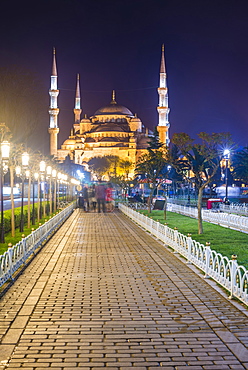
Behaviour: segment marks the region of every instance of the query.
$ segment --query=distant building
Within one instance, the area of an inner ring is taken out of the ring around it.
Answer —
[[[50,97],[50,106],[49,110],[50,120],[50,125],[48,131],[50,135],[50,154],[55,156],[62,163],[68,155],[73,162],[80,165],[84,165],[92,158],[101,156],[112,155],[117,156],[124,160],[130,160],[135,165],[138,159],[146,150],[149,140],[148,135],[152,135],[147,128],[145,128],[140,119],[135,115],[126,107],[117,103],[114,90],[112,93],[112,98],[109,104],[99,109],[89,119],[86,115],[81,119],[80,89],[79,74],[77,77],[74,113],[75,117],[69,138],[65,140],[60,149],[58,149],[57,139],[59,131],[58,122],[59,109],[57,103],[59,92],[57,88],[57,71],[55,53],[54,49],[51,82],[51,87],[49,91]],[[169,111],[168,104],[168,93],[166,85],[166,77],[164,55],[164,47],[162,53],[160,73],[160,85],[158,89],[159,99],[158,111],[159,119],[158,129],[160,140],[167,145],[169,144],[169,138],[168,131],[169,127],[168,116]]]

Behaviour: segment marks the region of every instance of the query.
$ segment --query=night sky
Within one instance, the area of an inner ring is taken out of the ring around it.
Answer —
[[[126,106],[140,117],[145,125],[152,129],[159,123],[157,114],[159,73],[161,54],[161,46],[164,42],[169,95],[170,121],[170,136],[176,132],[186,132],[195,138],[200,131],[215,132],[230,132],[236,144],[243,146],[248,145],[248,44],[248,1],[200,0],[196,1],[166,0],[141,1],[137,0],[75,0],[43,1],[38,2],[5,2],[1,4],[0,27],[0,64],[15,64],[29,68],[37,74],[44,87],[43,94],[47,96],[47,106],[44,106],[45,118],[37,130],[37,137],[47,144],[49,140],[47,130],[49,123],[48,109],[50,80],[52,61],[52,48],[56,48],[58,75],[58,85],[60,92],[58,103],[60,110],[58,122],[60,128],[59,141],[60,145],[69,135],[74,117],[73,113],[76,81],[76,74],[80,73],[81,103],[83,114],[90,116],[99,108],[109,103],[111,99],[111,90],[116,89],[116,99],[119,104]]]

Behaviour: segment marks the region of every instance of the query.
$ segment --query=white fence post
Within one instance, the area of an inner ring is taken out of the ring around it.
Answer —
[[[237,255],[232,255],[231,267],[230,276],[230,281],[231,285],[230,290],[230,294],[229,299],[232,299],[234,296],[234,291],[236,283],[236,274],[238,265],[237,264]]]
[[[207,242],[205,248],[205,266],[206,264],[205,270],[205,274],[204,278],[209,278],[209,274],[210,260],[211,251],[210,244],[211,243]]]
[[[174,254],[177,254],[178,253],[178,249],[179,249],[177,240],[178,238],[178,230],[175,226],[174,231],[174,238],[173,242]]]
[[[191,257],[192,241],[191,235],[192,234],[188,233],[187,238],[187,250],[188,248],[187,255],[187,264],[191,264]]]

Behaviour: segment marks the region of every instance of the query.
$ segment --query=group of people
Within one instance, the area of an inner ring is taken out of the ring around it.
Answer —
[[[114,209],[113,186],[112,188],[111,182],[106,185],[101,181],[99,181],[97,185],[93,184],[89,188],[88,185],[84,185],[82,192],[83,204],[83,209],[87,212],[91,211],[100,213],[101,211],[104,212],[112,212]]]

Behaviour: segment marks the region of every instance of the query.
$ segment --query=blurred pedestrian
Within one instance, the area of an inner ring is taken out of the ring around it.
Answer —
[[[89,210],[89,201],[88,190],[88,186],[86,185],[85,184],[82,190],[83,201],[84,203],[83,207],[84,211],[88,212]]]
[[[92,207],[93,212],[96,212],[96,205],[97,203],[95,191],[95,184],[94,184],[90,187],[89,192],[89,199],[90,207]]]
[[[140,202],[141,204],[142,200],[141,196],[140,196],[138,191],[137,190],[133,198],[135,201],[136,202]]]
[[[95,188],[95,192],[97,203],[98,209],[98,213],[100,213],[102,207],[102,212],[105,212],[106,210],[106,187],[102,182],[100,179],[99,181]]]
[[[113,188],[111,182],[110,184],[109,182],[106,190],[106,195],[107,211],[109,212],[113,212],[114,208],[113,190]]]

